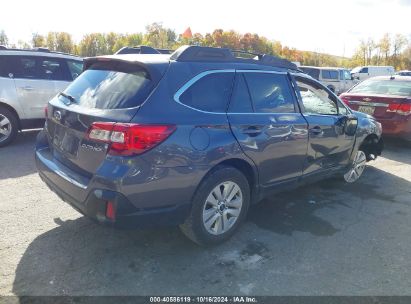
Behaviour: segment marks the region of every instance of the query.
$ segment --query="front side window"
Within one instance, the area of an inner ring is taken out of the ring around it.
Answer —
[[[179,96],[179,101],[185,105],[200,110],[210,112],[216,112],[220,113],[226,111],[233,85],[234,79],[234,72],[216,72],[204,76],[198,80]]]
[[[368,69],[369,68],[365,67],[361,69],[360,72],[361,73],[368,73]]]
[[[71,81],[72,79],[67,69],[66,63],[62,60],[51,58],[39,58],[37,63],[38,67],[38,76],[40,79],[53,80],[67,81]]]
[[[254,109],[256,113],[291,113],[295,112],[294,101],[291,91],[290,85],[286,74],[268,73],[254,73],[244,73],[245,78],[247,83],[253,104]]]
[[[345,70],[344,71],[344,78],[343,79],[347,80],[351,80],[351,75],[349,71]]]
[[[305,113],[309,114],[332,115],[337,115],[338,111],[336,103],[330,98],[329,94],[326,89],[316,84],[306,80],[302,79],[297,79],[297,84],[298,88],[302,101],[305,111]]]
[[[67,60],[67,63],[70,74],[72,79],[76,79],[82,72],[83,68],[83,62],[79,61],[71,60]]]

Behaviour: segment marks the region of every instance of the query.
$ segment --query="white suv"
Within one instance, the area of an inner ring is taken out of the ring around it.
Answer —
[[[23,129],[41,127],[44,122],[44,110],[47,103],[52,97],[66,88],[66,86],[82,72],[83,62],[81,58],[76,56],[49,51],[43,48],[28,50],[9,49],[0,45],[0,147],[4,146],[12,142],[16,136],[19,130]]]

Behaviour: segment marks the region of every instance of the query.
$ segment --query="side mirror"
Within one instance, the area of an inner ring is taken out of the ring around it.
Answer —
[[[347,118],[344,129],[344,133],[349,136],[354,136],[356,132],[358,124],[358,118],[354,115],[351,114],[351,115],[346,116]]]
[[[354,136],[356,132],[358,124],[358,120],[356,116],[349,114],[350,115],[345,115],[339,118],[339,119],[336,124],[338,134],[344,134],[348,136]]]

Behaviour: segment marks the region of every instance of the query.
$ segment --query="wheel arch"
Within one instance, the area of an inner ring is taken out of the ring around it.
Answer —
[[[258,173],[256,167],[252,164],[245,160],[240,158],[231,158],[222,161],[213,166],[203,177],[198,185],[201,185],[206,178],[213,172],[218,169],[224,167],[232,167],[240,171],[246,178],[249,184],[250,188],[250,196],[251,204],[258,202]]]
[[[21,121],[19,115],[15,109],[11,106],[8,104],[1,101],[0,102],[0,108],[5,108],[12,112],[16,117],[18,122],[18,128],[21,129]]]
[[[381,155],[382,149],[383,151],[384,143],[382,137],[379,138],[376,134],[368,134],[361,143],[358,150],[362,150],[366,154],[367,160],[368,161],[375,159],[377,156]]]

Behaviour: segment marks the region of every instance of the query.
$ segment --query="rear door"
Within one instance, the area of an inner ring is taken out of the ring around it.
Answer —
[[[282,181],[292,181],[301,176],[306,155],[308,138],[307,131],[307,123],[299,111],[292,89],[289,77],[285,72],[247,71],[237,71],[235,88],[230,103],[228,114],[230,125],[233,133],[240,144],[243,151],[257,166],[259,173],[260,184],[267,188],[273,186]]]
[[[322,86],[318,83],[304,77],[296,76],[295,78],[297,89],[300,99],[303,114],[308,123],[309,141],[307,156],[307,162],[305,165],[304,174],[307,174],[323,170],[327,170],[334,167],[339,167],[347,164],[351,154],[355,139],[354,135],[349,136],[344,133],[344,127],[343,123],[349,112],[334,95],[330,93]]]
[[[50,101],[48,109],[47,129],[51,148],[54,157],[71,169],[85,176],[91,176],[101,164],[106,155],[108,144],[89,140],[86,133],[93,122],[129,122],[137,112],[141,104],[149,95],[161,78],[160,71],[151,74],[142,63],[127,62],[105,58],[94,60],[84,72],[63,91],[63,95],[59,95]],[[165,72],[166,65],[161,72]]]
[[[54,79],[60,77],[64,77],[61,64],[58,60],[51,59],[35,56],[11,56],[12,58],[14,68],[13,75],[19,102],[25,114],[25,118],[34,119],[44,118],[44,109],[47,103],[56,93],[56,88],[54,83]]]

